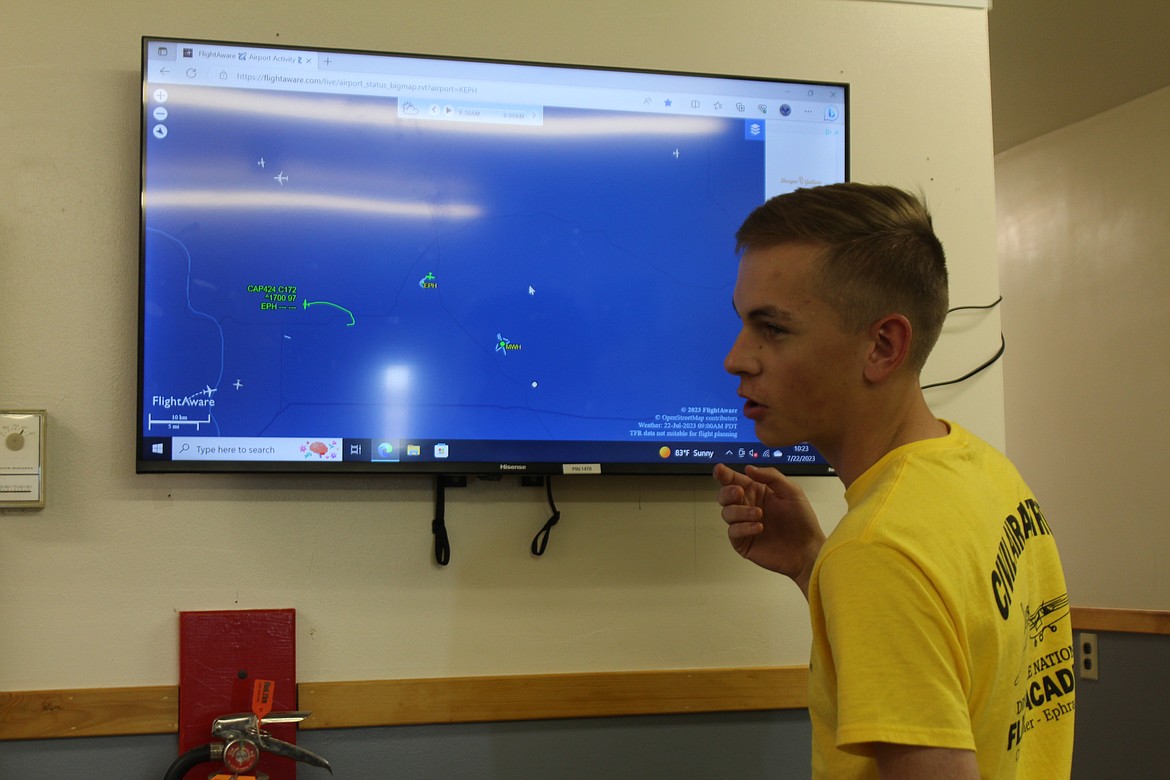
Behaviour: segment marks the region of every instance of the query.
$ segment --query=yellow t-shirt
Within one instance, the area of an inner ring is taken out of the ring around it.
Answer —
[[[1075,674],[1068,596],[1053,534],[1037,502],[1011,463],[1004,456],[956,424],[947,436],[913,443],[890,452],[846,489],[848,511],[824,545],[812,573],[809,595],[813,635],[810,683],[814,778],[878,778],[868,745],[878,742],[975,750],[981,778],[1068,778],[1072,756]]]

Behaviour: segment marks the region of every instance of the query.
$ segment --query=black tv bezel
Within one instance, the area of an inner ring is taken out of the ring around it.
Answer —
[[[149,457],[147,450],[151,438],[144,430],[146,259],[146,175],[148,52],[149,43],[164,41],[212,46],[239,46],[251,49],[294,50],[341,54],[392,57],[423,60],[477,63],[655,75],[736,80],[841,88],[845,108],[844,137],[844,181],[850,179],[851,137],[850,86],[848,82],[617,66],[390,51],[336,47],[167,36],[143,35],[141,41],[139,128],[139,188],[138,289],[136,421],[136,474],[315,474],[450,475],[492,478],[507,476],[597,475],[692,476],[709,475],[717,462],[724,462],[741,469],[748,461],[734,460],[586,463],[536,460],[498,461],[448,461],[444,459],[409,461],[379,461],[343,460],[339,462],[174,460]],[[817,462],[759,462],[790,476],[836,476],[834,468],[822,460]],[[765,444],[754,440],[743,445],[774,449]],[[712,445],[732,446],[740,443],[711,441]],[[662,441],[662,447],[687,443]]]

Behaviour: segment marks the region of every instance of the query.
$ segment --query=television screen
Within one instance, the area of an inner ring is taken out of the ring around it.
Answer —
[[[838,84],[144,37],[142,55],[140,326],[137,464],[139,472],[288,471],[477,474],[705,473],[716,463],[772,465],[792,474],[829,474],[828,464],[807,444],[777,449],[759,443],[722,362],[740,327],[730,301],[737,268],[733,234],[747,214],[769,196],[798,187],[847,179],[847,87]]]

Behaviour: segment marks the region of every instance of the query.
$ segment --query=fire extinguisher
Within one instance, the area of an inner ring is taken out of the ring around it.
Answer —
[[[216,719],[211,727],[213,741],[190,750],[178,757],[167,771],[164,780],[182,780],[186,773],[199,764],[208,762],[221,761],[223,766],[219,773],[211,775],[210,780],[268,780],[266,775],[253,773],[263,752],[282,756],[328,770],[332,774],[331,766],[327,760],[306,749],[273,737],[261,727],[266,725],[299,723],[312,714],[298,711],[273,713],[261,717],[254,713],[242,713],[226,715]]]

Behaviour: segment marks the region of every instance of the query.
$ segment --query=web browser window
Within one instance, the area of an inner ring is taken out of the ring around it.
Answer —
[[[759,446],[721,363],[739,327],[729,302],[735,266],[732,235],[748,212],[772,194],[847,178],[847,99],[844,85],[146,38],[143,67],[142,315],[139,466],[207,463],[214,469],[265,461],[305,464],[362,464],[617,463],[704,468],[717,461],[824,465],[815,453]]]

